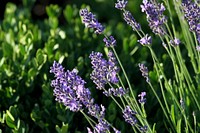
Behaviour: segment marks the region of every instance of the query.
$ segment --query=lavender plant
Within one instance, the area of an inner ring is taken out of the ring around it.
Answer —
[[[145,64],[139,63],[139,69],[147,84],[152,91],[154,95],[149,97],[155,97],[157,100],[162,111],[161,115],[164,116],[163,121],[167,132],[192,132],[196,133],[200,131],[200,126],[199,117],[195,114],[200,111],[199,87],[200,59],[199,53],[200,33],[200,17],[200,9],[198,1],[186,0],[173,0],[170,4],[168,0],[163,0],[163,3],[153,0],[143,0],[141,4],[141,12],[145,13],[149,27],[152,31],[152,33],[145,33],[141,25],[136,21],[131,12],[126,9],[127,7],[128,1],[124,0],[117,0],[114,7],[123,12],[123,16],[125,21],[133,30],[138,36],[138,41],[142,46],[147,47],[152,58],[153,66],[153,70],[150,72],[156,72],[156,81],[152,82],[150,73],[151,74]],[[113,35],[107,35],[105,28],[97,19],[93,13],[84,8],[80,10],[80,14],[82,21],[86,28],[93,29],[95,34],[104,36],[103,42],[105,43],[105,48],[109,50],[105,59],[103,53],[93,51],[90,55],[92,71],[90,75],[90,78],[96,86],[96,89],[100,90],[106,97],[110,97],[114,101],[121,111],[124,121],[132,127],[133,132],[146,132],[150,133],[158,130],[156,126],[157,120],[150,123],[147,114],[144,103],[149,102],[145,95],[149,96],[147,92],[142,92],[138,95],[135,95],[132,86],[115,48],[117,45],[117,41]],[[87,127],[88,133],[97,132],[120,132],[105,118],[105,106],[96,104],[94,99],[91,95],[90,89],[85,87],[86,82],[78,75],[78,70],[74,69],[71,71],[64,71],[64,67],[55,61],[50,71],[50,72],[55,74],[55,79],[51,81],[51,86],[54,87],[54,94],[57,101],[63,104],[72,111],[75,112],[80,111],[86,118],[92,127]],[[152,36],[156,35],[160,40],[160,47],[163,47],[166,51],[167,55],[171,61],[169,62],[172,66],[174,70],[166,70],[165,65],[157,56],[153,47],[154,43]],[[175,11],[178,18],[182,30],[177,30],[174,24],[172,11]],[[168,71],[172,72],[174,76],[170,77],[166,76]],[[183,50],[187,52],[188,56],[184,56]],[[124,81],[120,75],[124,75],[125,79]],[[191,61],[188,63],[185,58],[187,58]],[[164,13],[168,14],[168,18]]]

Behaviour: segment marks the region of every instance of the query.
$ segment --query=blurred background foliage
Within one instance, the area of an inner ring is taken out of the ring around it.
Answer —
[[[123,132],[128,132],[129,126],[123,122],[122,114],[112,100],[102,95],[100,91],[96,90],[94,84],[90,81],[89,76],[92,70],[88,56],[93,51],[107,52],[102,41],[103,36],[98,36],[82,25],[79,15],[79,8],[88,7],[96,15],[99,20],[106,28],[106,33],[115,37],[117,41],[117,51],[127,72],[136,95],[142,91],[147,91],[147,102],[146,106],[148,115],[149,123],[157,122],[156,119],[160,118],[158,105],[154,97],[153,97],[139,71],[138,63],[143,62],[152,70],[151,58],[146,48],[137,43],[137,36],[128,25],[124,22],[123,17],[120,11],[114,8],[115,0],[86,0],[82,1],[78,0],[66,0],[62,1],[50,0],[19,0],[17,1],[3,1],[1,10],[0,23],[0,132],[6,133],[13,132],[17,133],[54,132],[63,133],[72,132],[70,133],[86,132],[86,126],[90,126],[80,113],[73,113],[65,109],[65,107],[54,101],[53,90],[50,86],[50,82],[54,77],[49,73],[49,69],[54,60],[59,61],[67,69],[72,70],[75,66],[79,71],[79,75],[87,81],[87,87],[89,87],[97,103],[105,105],[107,109],[106,116],[109,122],[113,123],[115,127],[119,129]],[[137,21],[140,23],[147,33],[150,33],[145,17],[140,8],[141,1],[129,1],[128,8],[132,13]],[[159,40],[154,38],[154,47],[158,47],[160,44]],[[165,61],[170,60],[161,53],[159,57]],[[157,128],[162,130],[163,123],[157,123]],[[152,80],[155,79],[155,72],[150,73]],[[157,51],[159,56],[162,51],[162,47]],[[151,102],[151,106],[147,105]]]

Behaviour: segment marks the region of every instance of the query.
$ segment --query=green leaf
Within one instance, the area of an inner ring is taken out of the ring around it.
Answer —
[[[47,59],[47,55],[43,53],[44,52],[40,49],[38,49],[36,54],[36,58],[38,63],[38,65],[41,65],[45,63]],[[40,67],[42,66],[39,66],[39,68]]]
[[[60,7],[57,5],[49,5],[51,6],[47,6],[46,9],[47,15],[50,17],[58,17],[60,15],[61,11]]]
[[[3,55],[6,57],[12,58],[13,54],[13,48],[10,44],[6,43],[3,43]]]
[[[111,102],[108,107],[108,117],[109,115],[108,120],[112,122],[113,120],[114,122],[114,118],[115,119],[117,114],[116,105],[114,102]]]
[[[181,119],[179,119],[177,123],[177,128],[176,126],[177,130],[177,133],[181,133]]]
[[[61,133],[67,133],[68,131],[68,124],[64,124],[64,122],[61,129]]]
[[[59,126],[57,124],[56,127],[56,131],[59,133],[61,133],[61,130]]]
[[[11,16],[8,14],[14,14],[15,10],[16,12],[17,6],[15,4],[11,3],[7,3],[5,12],[5,16]]]
[[[35,76],[37,73],[36,69],[32,68],[30,69],[29,69],[28,73],[28,77],[31,78],[31,77],[35,77]]]
[[[154,123],[153,127],[153,131],[152,129],[153,133],[156,133],[155,126],[156,128],[156,123]]]
[[[171,105],[171,118],[173,122],[174,124],[175,122],[175,114],[174,105]]]
[[[6,124],[11,128],[16,128],[15,121],[15,120],[11,113],[7,110],[6,113]]]
[[[71,6],[69,5],[67,5],[63,12],[65,19],[70,23],[71,23],[73,16],[73,10]]]
[[[24,6],[30,8],[28,9],[32,9],[32,7],[36,0],[22,0],[22,2]]]
[[[25,55],[26,51],[24,46],[23,45],[19,45],[19,49],[21,54],[24,55]]]
[[[23,34],[23,38],[22,36],[19,41],[20,41],[20,43],[24,45],[28,44],[32,44],[31,43],[33,40],[33,35],[31,31],[28,31],[24,36]]]

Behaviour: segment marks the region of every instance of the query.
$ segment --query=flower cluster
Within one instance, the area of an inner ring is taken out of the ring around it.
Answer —
[[[187,20],[191,31],[195,32],[197,37],[198,42],[200,43],[200,9],[199,5],[191,0],[183,0],[182,3],[184,15]]]
[[[112,47],[116,46],[116,41],[114,37],[112,36],[108,37],[110,38],[105,37],[103,40],[105,44],[106,47]]]
[[[92,117],[93,116],[98,119],[102,120],[105,116],[105,108],[102,104],[101,107],[99,105],[95,104],[91,106],[89,106],[88,111],[88,115],[89,113]]]
[[[104,91],[103,94],[107,96],[109,96],[113,95],[117,97],[120,97],[126,94],[127,92],[128,91],[121,87],[118,88],[114,89],[116,88],[111,88],[107,90],[109,91]]]
[[[123,116],[126,122],[132,125],[133,126],[138,122],[135,116],[137,113],[130,108],[130,106],[126,106],[124,110],[123,111]]]
[[[117,3],[115,3],[115,8],[120,9],[118,10],[123,10],[124,12],[123,13],[124,19],[128,25],[130,25],[134,31],[137,30],[141,30],[141,28],[140,24],[136,22],[136,21],[132,15],[129,11],[125,10],[126,4],[127,6],[128,1],[124,0],[117,0]]]
[[[147,132],[148,128],[145,124],[143,127],[140,127],[140,131],[143,133]]]
[[[66,106],[72,111],[76,112],[82,109],[83,106],[88,106],[93,104],[93,99],[91,98],[91,94],[88,88],[85,88],[85,82],[81,77],[77,75],[78,71],[75,69],[74,69],[71,71],[67,70],[65,73],[63,66],[60,64],[54,61],[53,65],[50,69],[50,73],[54,73],[56,79],[51,81],[51,86],[55,88],[54,89],[53,93],[55,96],[57,101],[64,104]]]
[[[170,44],[173,46],[177,46],[181,43],[179,39],[175,37],[175,39],[174,40],[170,40]]]
[[[97,124],[95,126],[93,131],[89,128],[87,126],[87,129],[88,133],[108,133],[106,132],[110,131],[110,125],[107,121],[103,120],[99,120]],[[120,131],[113,127],[112,127],[114,132],[117,133],[122,133]]]
[[[150,45],[152,43],[152,39],[150,35],[149,37],[147,33],[144,37],[137,41],[141,44],[144,45]]]
[[[132,27],[133,31],[137,30],[141,30],[141,25],[137,22],[136,21],[132,15],[129,11],[126,11],[123,13],[124,19],[128,25],[130,25]]]
[[[148,73],[148,68],[143,64],[138,64],[139,67],[141,72],[142,72],[142,76],[145,78],[147,83],[151,82],[150,81]]]
[[[197,47],[196,45],[196,50],[200,52],[200,45],[198,45]]]
[[[163,13],[165,10],[165,8],[163,4],[155,3],[151,0],[143,0],[143,4],[141,6],[142,12],[145,12],[147,16],[147,20],[149,24],[150,27],[155,34],[162,35],[166,34],[164,26],[165,21],[166,23],[166,18],[163,14]]]
[[[53,65],[50,69],[50,73],[54,74],[56,79],[52,80],[51,85],[54,89],[53,93],[56,97],[56,101],[62,103],[72,111],[75,112],[79,111],[84,109],[84,107],[88,110],[88,114],[98,119],[99,123],[95,126],[95,131],[104,133],[109,130],[110,125],[108,123],[104,118],[105,118],[105,107],[102,105],[100,106],[94,103],[94,99],[91,97],[91,93],[88,88],[85,88],[85,83],[86,83],[81,77],[77,75],[79,73],[78,72],[75,68],[71,71],[67,70],[65,73],[63,66],[55,61],[54,61]],[[119,132],[116,128],[115,130]]]
[[[123,0],[117,0],[117,3],[115,3],[115,8],[119,9],[120,10],[124,10],[128,2],[129,1]]]
[[[146,93],[147,92],[140,92],[142,93],[137,96],[141,98],[137,101],[139,101],[139,103],[144,104],[146,101],[146,97],[145,99]]]
[[[97,19],[96,20],[95,15],[90,12],[85,8],[86,9],[81,9],[80,12],[80,16],[82,17],[82,21],[85,25],[87,28],[91,28],[95,29],[95,33],[100,34],[104,31],[104,27],[100,24],[102,23],[99,23]]]
[[[89,57],[91,60],[91,62],[93,70],[90,76],[91,76],[91,80],[96,84],[98,89],[103,89],[106,83],[107,84],[109,82],[115,84],[116,84],[120,81],[119,80],[117,76],[117,72],[118,74],[119,69],[116,65],[116,58],[114,56],[113,52],[109,51],[108,56],[109,60],[108,61],[103,58],[102,59],[103,54],[99,52],[92,52]]]

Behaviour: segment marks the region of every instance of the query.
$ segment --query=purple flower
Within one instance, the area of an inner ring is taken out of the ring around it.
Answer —
[[[54,62],[52,67],[50,67],[50,73],[54,73],[55,77],[54,75],[55,79],[53,81],[52,79],[51,86],[55,88],[54,89],[53,93],[56,98],[55,100],[61,103],[62,103],[72,111],[76,112],[82,109],[83,105],[86,106],[89,104],[93,104],[93,99],[91,98],[91,94],[88,88],[84,88],[86,87],[84,86],[86,82],[79,76],[78,75],[77,76],[78,72],[75,68],[71,71],[67,70],[65,73],[63,66],[55,61]]]
[[[141,98],[137,101],[139,101],[139,103],[144,104],[146,101],[146,97],[145,99],[146,93],[147,92],[140,92],[142,93],[137,96]]]
[[[180,40],[175,37],[175,39],[174,40],[170,40],[170,44],[173,46],[177,46],[182,42]]]
[[[126,9],[125,8],[127,4],[129,2],[125,0],[117,0],[117,3],[115,3],[115,8],[116,8],[120,10]]]
[[[88,115],[89,113],[92,117],[93,116],[99,120],[99,119],[103,119],[105,116],[105,108],[102,104],[101,107],[99,105],[95,104],[94,105],[88,106]]]
[[[104,27],[100,24],[102,23],[99,23],[97,19],[95,17],[95,15],[94,15],[85,8],[86,9],[81,9],[80,11],[80,15],[82,18],[82,23],[84,23],[87,28],[90,28],[95,29],[95,33],[100,34],[104,31]]]
[[[185,107],[185,103],[183,99],[181,97],[180,102],[180,104],[183,110]]]
[[[98,133],[105,133],[109,131],[110,125],[107,121],[103,120],[99,120],[99,121],[98,125],[97,123],[94,129],[94,131],[96,131]]]
[[[191,0],[183,0],[182,3],[184,15],[189,25],[191,31],[195,32],[198,42],[200,43],[200,9],[199,5]]]
[[[148,127],[146,125],[142,127],[140,127],[140,131],[143,133],[147,132]]]
[[[196,45],[196,49],[199,53],[200,51],[200,45],[198,45],[197,47]]]
[[[147,33],[144,37],[137,41],[141,44],[144,45],[150,45],[152,43],[152,39],[150,35],[149,37]]]
[[[108,37],[110,38],[105,37],[103,40],[105,44],[106,47],[111,47],[116,46],[116,41],[113,36]]]
[[[124,11],[124,14],[123,12],[124,19],[127,23],[127,24],[131,26],[134,31],[137,30],[141,30],[141,28],[140,24],[136,22],[136,21],[132,15],[129,11]]]
[[[119,80],[117,76],[117,72],[118,74],[119,69],[116,65],[116,59],[111,51],[109,51],[108,56],[108,61],[102,58],[103,54],[99,52],[92,52],[89,57],[91,60],[91,62],[93,70],[90,76],[93,81],[97,86],[97,89],[101,89],[104,88],[105,84],[107,84],[109,82],[115,84],[116,84],[120,81]]]
[[[113,128],[114,132],[117,133],[121,133],[121,131],[120,131],[115,128]]]
[[[87,129],[88,133],[93,133],[89,127],[87,127]]]
[[[107,78],[109,82],[116,84],[120,81],[119,80],[117,76],[117,74],[119,71],[119,67],[117,65],[117,61],[115,56],[113,52],[111,51],[109,51],[108,54],[108,63],[107,61],[108,65],[108,69],[109,73],[107,74]]]
[[[138,64],[141,72],[142,72],[142,76],[145,78],[147,83],[151,82],[150,81],[148,74],[148,68],[143,64],[140,63]]]
[[[123,116],[126,122],[132,125],[133,127],[137,122],[137,120],[135,116],[137,113],[130,108],[130,106],[126,106],[124,110],[123,111]]]
[[[162,35],[166,34],[164,26],[165,21],[166,23],[166,18],[163,14],[163,13],[165,10],[165,8],[163,4],[155,3],[151,0],[143,0],[143,4],[141,6],[142,12],[145,12],[147,16],[147,20],[149,24],[150,27],[155,34]]]
[[[96,124],[93,131],[91,129],[87,127],[87,129],[88,133],[105,133],[110,132],[110,124],[105,120],[98,120],[99,123]],[[117,133],[122,133],[114,127],[112,126],[114,132]]]
[[[103,94],[105,94],[108,98],[108,96],[112,96],[113,95],[117,97],[120,97],[126,94],[127,92],[127,90],[123,89],[125,88],[120,87],[115,89],[113,88],[108,89],[108,91],[104,91]]]

